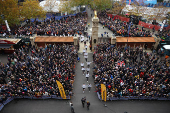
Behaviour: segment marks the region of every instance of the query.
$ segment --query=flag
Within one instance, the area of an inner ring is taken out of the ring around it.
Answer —
[[[64,89],[62,85],[59,81],[56,80],[60,93],[61,97],[64,99],[66,99],[66,97]]]
[[[101,94],[102,100],[106,101],[107,96],[106,93],[106,86],[103,84],[101,84]]]
[[[129,0],[129,6],[131,4],[131,0]]]
[[[131,25],[131,21],[129,24],[128,31],[128,36],[129,38],[129,33]]]
[[[8,24],[7,20],[5,20],[6,26],[9,32],[11,31]]]

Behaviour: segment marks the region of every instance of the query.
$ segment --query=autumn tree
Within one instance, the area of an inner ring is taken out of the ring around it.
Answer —
[[[22,6],[20,6],[20,16],[24,19],[38,18],[43,19],[41,18],[45,18],[46,14],[46,13],[43,9],[39,4],[38,0],[26,0],[25,3],[24,1]]]
[[[112,12],[115,14],[119,14],[123,11],[122,10],[126,5],[126,4],[123,0],[119,2],[114,2],[113,5]]]
[[[112,0],[70,0],[72,5],[72,6],[76,6],[89,5],[92,7],[90,8],[100,11],[102,11],[106,9],[111,9],[112,7]]]
[[[21,4],[19,6],[18,1],[19,0],[0,0],[0,15],[4,15],[4,19],[7,20],[10,26],[13,25],[18,25],[21,23],[19,22],[26,19],[37,18],[45,18],[46,13],[43,9],[43,8],[39,6],[39,4],[38,0],[26,0]],[[0,23],[4,23],[3,19],[1,17],[0,19]]]
[[[18,4],[18,0],[0,0],[0,15],[4,15],[4,19],[8,21],[9,25],[12,25],[19,24],[19,13]],[[3,18],[0,18],[0,23],[3,23],[4,25],[4,21]]]
[[[147,0],[135,0],[131,5],[133,8],[131,12],[131,14],[138,16],[142,16],[143,12],[145,12],[144,8],[142,8],[144,7],[140,5],[145,3],[144,2]]]
[[[92,0],[68,0],[71,1],[71,5],[72,7],[76,6],[89,5],[91,4]]]
[[[168,20],[169,25],[170,23],[170,12],[168,12],[167,18]]]
[[[103,11],[107,9],[111,9],[112,7],[112,1],[110,0],[93,0],[91,4],[92,9],[94,9],[98,11]]]
[[[58,7],[58,4],[56,0],[46,0],[46,2],[44,6],[46,8],[47,12],[53,12],[53,10],[57,5]]]
[[[71,5],[72,1],[68,1],[62,0],[63,1],[59,1],[61,2],[59,6],[59,11],[63,12],[67,12],[69,14],[72,12],[71,7],[72,9]]]

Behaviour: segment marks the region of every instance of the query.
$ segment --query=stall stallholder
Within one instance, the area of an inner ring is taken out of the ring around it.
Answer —
[[[16,46],[21,43],[18,43],[22,40],[20,39],[11,39],[1,38],[0,41],[0,53],[5,54],[3,53],[12,54],[14,51],[15,47],[13,46]]]

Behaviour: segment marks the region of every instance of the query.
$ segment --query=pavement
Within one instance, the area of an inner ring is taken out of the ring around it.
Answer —
[[[93,55],[89,50],[88,55],[88,61],[92,62],[90,66],[90,75],[89,80],[87,83],[85,76],[82,72],[81,69],[80,63],[83,62],[85,63],[85,67],[86,67],[86,63],[83,55],[81,49],[79,52],[80,62],[76,63],[75,74],[75,79],[73,87],[73,91],[74,95],[71,100],[57,100],[53,99],[41,100],[30,100],[28,99],[14,100],[10,103],[5,106],[0,113],[71,113],[71,108],[70,110],[69,102],[72,101],[74,107],[75,113],[126,113],[124,112],[131,113],[169,113],[170,109],[169,104],[170,106],[170,101],[144,101],[138,100],[132,101],[112,101],[104,102],[99,100],[95,91],[95,88],[94,81],[91,75],[93,74],[93,70],[92,69],[94,64],[93,63],[92,55]],[[81,100],[82,96],[87,98],[85,99],[91,103],[89,112],[87,109],[85,104],[85,108],[82,107]],[[84,93],[83,92],[82,85],[84,82],[87,86],[87,84],[91,82],[92,86],[90,93],[86,87],[86,89]],[[99,29],[99,35],[108,29],[103,30],[101,26]],[[91,13],[90,9],[87,9],[88,15],[90,15],[91,18]],[[88,19],[88,22],[90,22],[90,27],[92,24],[91,19]],[[88,31],[89,35],[91,32],[90,28],[89,27]],[[79,45],[83,48],[84,44],[82,43]],[[108,105],[105,108],[104,104]],[[111,34],[110,31],[109,34]],[[1,55],[0,58],[1,60]]]

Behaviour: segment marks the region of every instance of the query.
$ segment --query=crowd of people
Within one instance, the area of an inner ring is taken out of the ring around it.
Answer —
[[[148,31],[143,28],[139,29],[141,28],[139,28],[135,25],[132,24],[134,23],[124,22],[126,21],[121,21],[118,19],[113,20],[113,19],[108,17],[106,13],[107,12],[102,12],[98,14],[99,20],[99,21],[102,25],[106,27],[113,32],[114,35],[115,33],[115,36],[131,37],[150,37],[152,36],[150,31]]]
[[[74,70],[78,55],[77,51],[77,47],[76,47],[72,45],[47,45],[45,48],[39,47],[40,48],[24,46],[14,52],[12,55],[8,56],[8,60],[7,64],[3,65],[5,64],[0,63],[0,71],[1,69],[0,77],[1,75],[0,82],[0,102],[2,102],[8,98],[6,97],[11,97],[36,96],[46,96],[55,95],[60,98],[60,93],[56,81],[57,80],[63,85],[66,96],[72,95],[72,88],[74,80],[75,73]]]
[[[11,31],[12,34],[18,36],[22,36],[22,35],[26,36],[31,36],[33,34],[41,35],[56,36],[73,36],[77,34],[84,34],[86,23],[87,25],[87,13],[85,12],[81,13],[76,14],[76,16],[72,16],[64,17],[60,20],[55,20],[55,18],[53,18],[46,20],[40,24],[37,24],[36,22],[29,24],[26,25],[22,27],[20,27]],[[3,29],[0,29],[2,34],[6,33],[7,34],[8,31],[3,31]]]
[[[97,92],[101,93],[101,89],[100,84],[104,84],[106,85],[107,93],[107,98],[111,97],[132,96],[136,96],[138,97],[142,96],[159,97],[169,97],[170,95],[170,78],[169,80],[170,74],[170,68],[169,64],[167,60],[160,60],[160,56],[155,53],[151,53],[143,52],[143,50],[138,47],[134,48],[125,46],[126,47],[115,47],[109,43],[105,43],[101,44],[98,44],[93,55],[93,60],[95,64],[93,75],[95,84],[96,84]]]
[[[157,34],[156,35],[156,36],[161,38],[163,40],[170,40],[170,29],[166,30],[167,29],[163,29],[162,31],[159,30]]]

